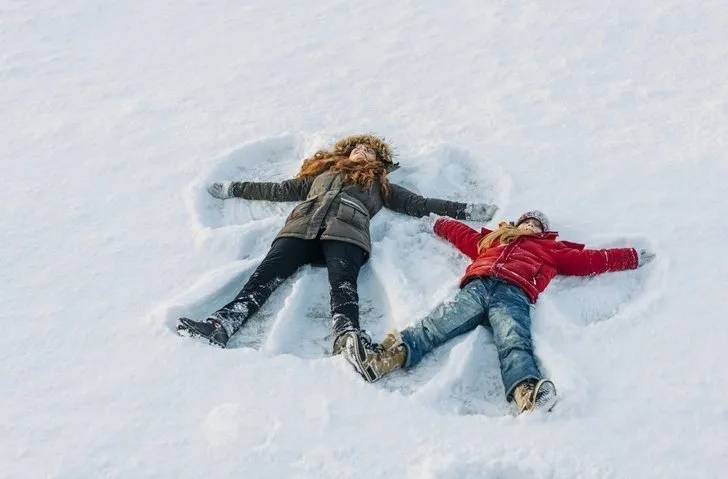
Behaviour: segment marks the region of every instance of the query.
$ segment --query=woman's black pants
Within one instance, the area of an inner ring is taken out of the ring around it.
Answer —
[[[357,282],[360,269],[367,257],[365,250],[355,244],[332,240],[306,240],[288,237],[276,239],[269,252],[237,296],[229,303],[208,318],[218,320],[230,335],[239,329],[247,319],[257,312],[277,287],[305,264],[326,264],[330,286],[332,324],[334,341],[342,332],[359,329],[359,312]]]

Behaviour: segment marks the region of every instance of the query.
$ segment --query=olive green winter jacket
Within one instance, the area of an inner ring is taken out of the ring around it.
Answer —
[[[369,227],[371,218],[383,207],[412,216],[421,217],[432,213],[459,219],[465,219],[465,203],[423,197],[390,182],[387,197],[382,199],[379,182],[375,182],[370,188],[365,189],[355,184],[343,184],[341,172],[326,172],[316,177],[294,178],[279,183],[263,182],[235,182],[232,186],[232,196],[253,200],[284,201],[298,201],[305,200],[295,207],[288,217],[284,226],[276,237],[293,237],[305,239],[337,240],[356,244],[370,254],[371,244]]]

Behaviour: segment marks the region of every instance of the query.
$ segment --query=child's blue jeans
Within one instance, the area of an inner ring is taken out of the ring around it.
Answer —
[[[493,277],[481,277],[470,281],[461,289],[453,299],[437,306],[434,310],[418,323],[403,330],[401,334],[408,351],[405,367],[411,367],[418,363],[424,355],[436,347],[457,336],[472,330],[480,324],[492,328],[494,342],[499,355],[501,372],[507,398],[510,398],[515,386],[525,379],[540,379],[541,375],[534,358],[531,336],[530,302],[524,291],[518,286]]]

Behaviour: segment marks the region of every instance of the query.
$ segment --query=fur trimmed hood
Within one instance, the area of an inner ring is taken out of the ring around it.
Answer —
[[[364,144],[374,149],[377,153],[378,158],[384,163],[388,165],[387,171],[391,172],[398,168],[399,164],[394,162],[394,155],[392,147],[386,142],[384,138],[380,138],[373,135],[368,135],[350,135],[338,140],[332,149],[332,153],[337,155],[348,156],[358,143]]]

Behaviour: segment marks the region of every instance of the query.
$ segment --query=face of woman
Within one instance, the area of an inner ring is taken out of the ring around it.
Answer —
[[[542,233],[543,229],[541,223],[537,220],[533,218],[528,218],[519,224],[518,227],[520,229],[525,229],[530,231],[534,233]]]
[[[354,149],[351,152],[349,158],[352,159],[366,160],[373,161],[377,158],[375,150],[367,145],[361,143],[356,145]]]

